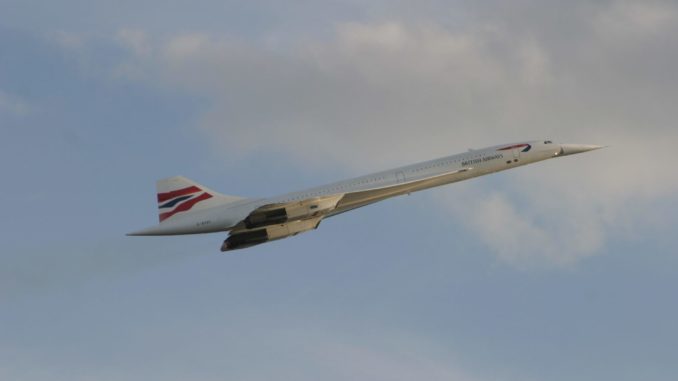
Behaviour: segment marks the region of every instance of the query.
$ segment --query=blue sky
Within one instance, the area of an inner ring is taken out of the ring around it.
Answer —
[[[672,380],[677,370],[678,308],[673,302],[678,264],[675,234],[678,182],[673,165],[678,79],[672,74],[678,63],[678,8],[673,2],[520,2],[509,7],[502,2],[372,1],[287,2],[147,1],[107,3],[75,1],[48,2],[0,0],[0,165],[3,173],[0,267],[0,378],[11,380],[210,380],[321,379],[338,380],[601,380]],[[263,197],[490,144],[545,137],[559,141],[611,145],[606,150],[544,163],[384,202],[324,221],[316,232],[226,255],[217,251],[225,235],[154,238],[124,237],[125,233],[155,223],[154,181],[159,178],[181,174],[227,194]]]

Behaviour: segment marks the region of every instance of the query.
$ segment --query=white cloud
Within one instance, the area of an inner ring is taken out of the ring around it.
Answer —
[[[334,40],[301,44],[290,51],[282,52],[225,38],[221,39],[194,34],[180,35],[159,45],[155,61],[147,62],[150,70],[157,70],[163,83],[172,83],[188,90],[210,94],[215,106],[205,115],[200,125],[220,147],[226,148],[229,155],[248,155],[254,150],[280,150],[291,153],[302,160],[324,165],[328,160],[356,166],[369,162],[376,168],[402,160],[429,157],[431,148],[440,154],[465,147],[471,135],[477,137],[476,144],[488,142],[474,128],[495,125],[503,106],[496,102],[509,91],[512,84],[535,89],[547,71],[547,61],[532,41],[517,44],[518,51],[507,57],[499,57],[487,47],[497,36],[477,34],[452,34],[435,25],[416,27],[387,23],[374,25],[348,24],[339,26]],[[426,141],[429,149],[411,149],[410,140],[423,134],[438,138]],[[390,146],[393,150],[381,150],[376,159],[373,150],[375,144]],[[528,60],[528,69],[514,67]],[[475,101],[480,95],[484,97],[482,104]]]
[[[563,142],[609,144],[611,149],[507,175],[502,185],[509,193],[473,191],[484,196],[465,204],[464,209],[453,208],[471,230],[501,257],[512,263],[548,262],[557,264],[570,263],[599,251],[611,237],[619,237],[636,227],[664,217],[656,201],[674,199],[678,185],[672,166],[672,142],[678,141],[673,104],[678,100],[678,80],[661,69],[678,66],[678,57],[667,47],[601,32],[601,24],[608,30],[618,21],[653,30],[655,38],[662,39],[673,18],[671,9],[612,2],[592,18],[588,14],[571,23],[580,29],[543,35],[538,28],[552,28],[540,24],[526,33],[524,25],[485,22],[482,28],[469,27],[449,30],[436,23],[377,22],[340,24],[331,39],[305,41],[280,49],[263,44],[204,34],[183,34],[154,44],[154,54],[135,63],[161,83],[207,96],[213,104],[197,124],[219,154],[231,159],[255,156],[267,152],[284,153],[313,169],[338,164],[352,169],[356,174],[481,146],[510,141],[546,137]],[[623,54],[610,48],[610,38],[625,45]],[[561,37],[573,31],[570,41]],[[558,35],[555,41],[546,35]]]
[[[440,201],[456,214],[463,217],[468,229],[492,250],[503,261],[521,268],[535,268],[565,265],[570,265],[581,259],[596,253],[604,243],[607,234],[614,225],[606,222],[602,211],[605,207],[590,207],[595,204],[589,202],[579,205],[565,192],[552,192],[552,188],[542,186],[540,182],[529,178],[527,184],[535,187],[523,186],[519,188],[519,192],[513,193],[516,187],[509,184],[506,190],[500,191],[487,190],[480,187],[471,188],[466,192],[455,192],[454,199],[448,196],[440,196]]]

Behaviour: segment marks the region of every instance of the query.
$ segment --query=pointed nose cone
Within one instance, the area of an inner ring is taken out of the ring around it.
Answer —
[[[598,145],[594,145],[572,144],[561,144],[561,151],[560,155],[562,156],[575,154],[594,150],[599,149],[605,147]]]

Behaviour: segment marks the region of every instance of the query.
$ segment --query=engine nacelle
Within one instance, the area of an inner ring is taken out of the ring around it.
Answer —
[[[310,219],[318,216],[323,212],[334,208],[341,196],[333,196],[301,201],[286,205],[282,207],[264,207],[251,213],[244,221],[246,228],[249,229],[271,225],[285,223],[289,221]]]
[[[269,241],[268,235],[265,229],[258,229],[260,230],[246,231],[235,234],[230,235],[223,243],[221,247],[221,252],[237,249],[244,248],[260,244]]]
[[[322,218],[318,217],[302,220],[291,221],[287,223],[266,226],[265,228],[253,230],[247,230],[232,234],[222,243],[221,252],[226,251],[244,248],[270,241],[284,238],[317,228]]]
[[[250,229],[267,225],[274,224],[283,223],[288,220],[288,214],[286,208],[280,208],[278,209],[266,210],[250,214],[247,218],[244,219],[245,224],[246,228]]]

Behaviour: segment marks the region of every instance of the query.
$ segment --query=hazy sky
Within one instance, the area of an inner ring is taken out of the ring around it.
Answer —
[[[678,239],[678,178],[673,159],[678,137],[678,3],[670,1],[291,1],[141,0],[116,2],[0,0],[0,195],[4,201],[0,222],[0,380],[462,380],[674,380],[678,370]],[[493,144],[543,137],[562,142],[610,145],[604,150],[547,162],[388,201],[327,220],[315,232],[225,255],[218,253],[225,234],[163,238],[124,237],[124,233],[156,223],[155,179],[181,174],[226,194],[263,197]]]

